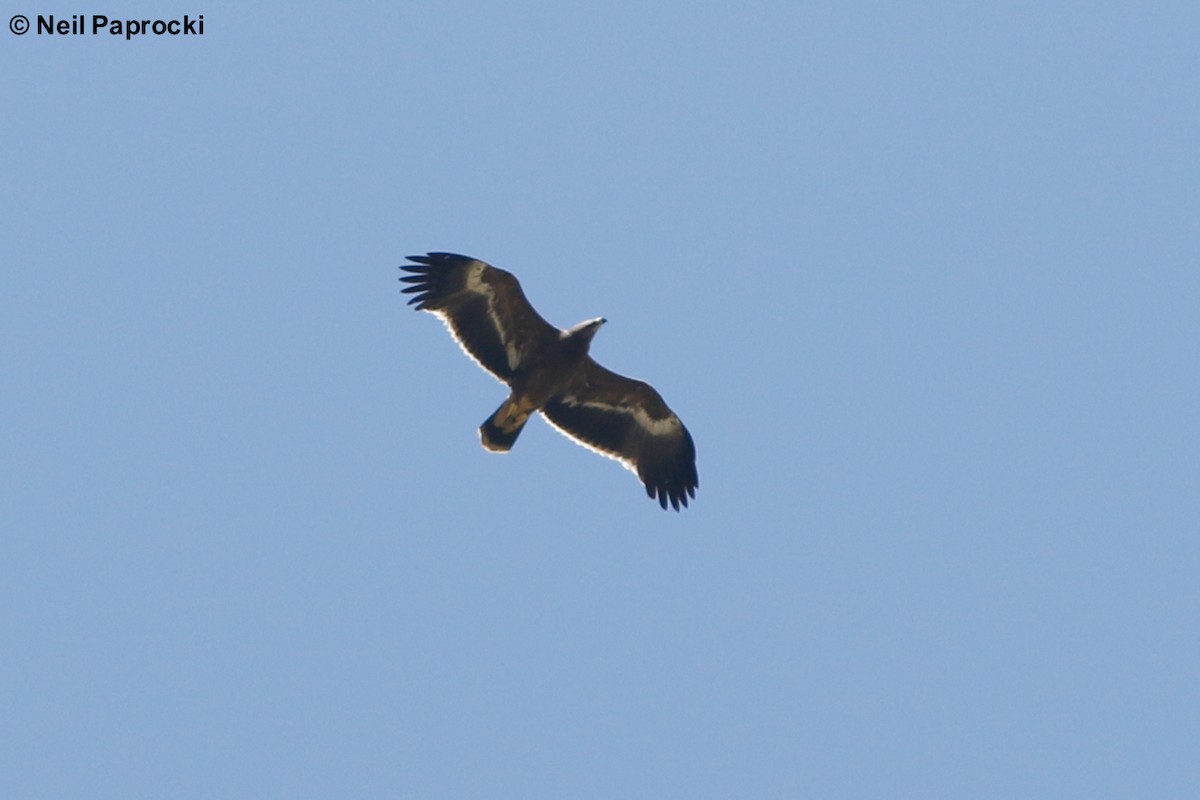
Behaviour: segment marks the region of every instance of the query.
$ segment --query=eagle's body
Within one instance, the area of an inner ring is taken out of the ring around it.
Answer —
[[[620,461],[640,477],[650,498],[657,497],[662,508],[686,506],[698,486],[694,444],[688,431],[651,385],[613,373],[596,363],[588,354],[592,338],[606,320],[601,318],[585,321],[565,331],[548,324],[528,303],[514,275],[470,257],[447,253],[433,253],[408,257],[413,264],[402,268],[414,274],[401,280],[413,284],[403,291],[417,294],[409,302],[440,317],[465,351],[486,370],[511,388],[510,396],[479,430],[485,448],[501,453],[511,449],[531,413],[540,412],[557,429],[584,446]]]

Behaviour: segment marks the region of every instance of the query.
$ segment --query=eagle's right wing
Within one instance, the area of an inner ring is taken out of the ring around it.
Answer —
[[[408,303],[441,318],[462,349],[482,367],[503,382],[508,383],[525,358],[558,337],[560,331],[543,319],[526,299],[516,278],[510,273],[469,257],[450,253],[433,252],[423,256],[408,256],[414,264],[403,266],[403,270],[414,274],[400,279],[412,285],[402,291],[416,294]]]
[[[687,429],[654,388],[647,383],[617,374],[598,364],[589,355],[574,383],[563,393],[547,402],[540,411],[552,426],[576,442],[600,454],[619,461],[641,478],[649,497],[657,499],[664,510],[669,504],[677,511],[694,497],[699,484],[694,443]]]

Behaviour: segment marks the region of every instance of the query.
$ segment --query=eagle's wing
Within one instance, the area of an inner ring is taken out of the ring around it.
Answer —
[[[527,353],[535,352],[544,342],[558,339],[559,331],[543,319],[528,302],[516,278],[510,273],[469,257],[451,253],[433,252],[423,256],[408,256],[415,265],[404,265],[402,269],[413,274],[400,280],[412,284],[401,291],[416,294],[408,303],[437,315],[446,325],[463,350],[482,367],[503,382],[508,383]]]
[[[698,487],[694,443],[687,429],[651,385],[610,372],[587,356],[579,377],[567,391],[549,401],[541,410],[548,421],[561,432],[589,449],[619,461],[638,475],[651,498],[657,498],[662,508],[686,506]]]

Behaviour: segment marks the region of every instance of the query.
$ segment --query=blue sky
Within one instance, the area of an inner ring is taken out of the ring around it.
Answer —
[[[1195,797],[1200,739],[1198,318],[1200,13],[1194,3],[619,3],[591,6],[521,2],[307,6],[268,11],[224,3],[165,11],[160,4],[7,10],[157,17],[204,13],[203,37],[0,36],[5,166],[0,188],[0,639],[0,794],[20,798],[575,797]],[[469,253],[516,272],[540,313],[558,325],[607,316],[591,352],[606,367],[653,382],[692,430],[702,486],[687,512],[662,513],[630,474],[534,421],[507,457],[483,452],[474,430],[505,393],[460,353],[436,319],[406,308],[396,280],[404,255],[440,249]]]

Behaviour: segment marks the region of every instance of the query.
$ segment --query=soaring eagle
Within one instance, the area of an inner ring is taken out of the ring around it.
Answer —
[[[484,369],[511,388],[511,394],[479,429],[482,445],[493,452],[506,452],[512,447],[532,412],[540,412],[553,427],[583,446],[620,462],[639,476],[650,498],[657,498],[662,508],[686,506],[698,486],[694,443],[687,429],[650,384],[610,372],[587,355],[592,339],[606,319],[596,317],[563,331],[549,324],[531,307],[514,275],[468,256],[434,251],[424,256],[409,256],[403,270],[414,274],[400,278],[409,285],[402,292],[416,294],[408,303],[441,318],[463,350]]]

